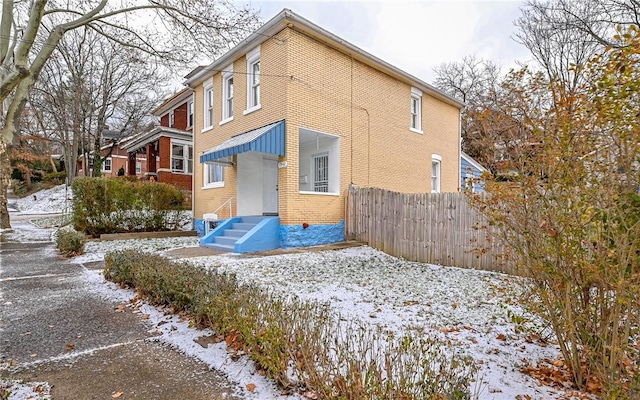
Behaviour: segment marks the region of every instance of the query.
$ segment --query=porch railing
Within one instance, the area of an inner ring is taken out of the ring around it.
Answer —
[[[232,218],[233,217],[232,206],[233,197],[232,197],[228,199],[223,203],[215,210],[212,213],[217,215],[220,210],[227,206],[228,206],[228,218]]]

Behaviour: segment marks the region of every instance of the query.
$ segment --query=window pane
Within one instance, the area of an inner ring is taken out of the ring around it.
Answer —
[[[184,159],[180,158],[173,158],[172,161],[172,170],[178,172],[183,172],[184,170]]]
[[[259,84],[260,82],[260,62],[259,61],[255,63],[254,63],[252,67],[253,77],[253,85]]]
[[[432,191],[437,192],[441,191],[440,190],[440,162],[436,161],[432,161],[432,168],[431,187]]]
[[[208,87],[205,91],[205,127],[209,127],[213,125],[213,89]]]
[[[410,127],[416,129],[418,129],[420,124],[419,121],[419,101],[417,98],[413,97],[411,99],[411,120]]]
[[[173,144],[172,147],[172,157],[180,157],[184,155],[184,147],[183,145],[179,145]]]
[[[224,181],[224,166],[217,164],[207,164],[206,169],[206,184],[217,183]]]

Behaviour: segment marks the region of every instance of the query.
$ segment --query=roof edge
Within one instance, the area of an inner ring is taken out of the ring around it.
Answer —
[[[361,59],[360,61],[366,61],[374,67],[392,76],[409,81],[413,85],[434,97],[460,109],[465,108],[465,103],[448,94],[441,91],[432,85],[400,69],[365,51],[288,9],[285,8],[224,55],[187,79],[183,84],[193,88],[208,78],[212,71],[217,71],[244,54],[252,48],[262,43],[278,32],[286,27],[301,28],[301,32],[321,37],[325,39],[326,44],[351,55]]]

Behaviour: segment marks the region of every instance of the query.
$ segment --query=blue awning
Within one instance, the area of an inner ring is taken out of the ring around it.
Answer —
[[[201,155],[200,160],[201,163],[213,162],[216,160],[249,151],[253,151],[262,153],[273,154],[281,156],[285,156],[285,119],[238,135],[237,135]]]

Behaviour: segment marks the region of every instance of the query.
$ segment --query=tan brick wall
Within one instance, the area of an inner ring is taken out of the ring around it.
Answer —
[[[222,126],[217,125],[221,118],[222,80],[220,72],[214,76],[214,128],[202,134],[203,90],[202,84],[195,90],[196,120],[194,132],[196,157],[233,135],[282,119],[286,119],[286,156],[279,161],[287,161],[287,167],[279,170],[279,212],[282,224],[332,224],[344,219],[344,192],[351,182],[362,187],[373,186],[404,192],[429,192],[431,188],[431,156],[435,153],[442,157],[442,191],[457,191],[459,182],[458,137],[458,109],[423,93],[422,100],[422,134],[409,131],[411,85],[374,69],[293,29],[286,29],[261,45],[262,84],[262,109],[245,116],[241,113],[246,107],[246,61],[243,56],[234,63],[234,80],[234,120]],[[299,193],[299,158],[298,130],[302,127],[340,136],[340,196]],[[204,212],[211,212],[230,197],[235,196],[236,178],[235,167],[226,167],[225,189],[201,190],[203,167],[196,162],[195,173],[195,217],[200,218]]]
[[[292,31],[289,38],[289,73],[294,77],[289,85],[287,123],[287,185],[280,184],[280,194],[286,193],[287,203],[280,206],[283,224],[308,223],[336,223],[344,218],[344,192],[351,182],[361,187],[372,186],[403,192],[429,192],[431,188],[431,156],[435,153],[442,157],[441,191],[457,191],[459,174],[458,145],[458,109],[423,93],[422,98],[422,135],[409,130],[411,85],[374,69],[305,35]],[[311,195],[298,193],[298,130],[300,126],[340,136],[341,165],[340,176],[340,196]]]
[[[233,136],[286,118],[286,87],[290,78],[287,74],[287,58],[288,46],[281,44],[286,42],[287,32],[283,31],[261,45],[261,108],[246,115],[242,115],[247,106],[247,65],[245,56],[233,62],[234,78],[234,120],[220,126],[222,115],[222,74],[218,71],[213,77],[214,103],[214,127],[203,133],[203,85],[199,85],[195,90],[194,98],[195,108],[194,135],[194,218],[202,218],[203,213],[212,212],[231,197],[234,197],[234,214],[236,204],[237,166],[225,167],[225,188],[203,189],[203,166],[199,162],[200,155]],[[281,183],[285,178],[280,170],[279,179]],[[280,195],[280,203],[284,202]]]

